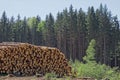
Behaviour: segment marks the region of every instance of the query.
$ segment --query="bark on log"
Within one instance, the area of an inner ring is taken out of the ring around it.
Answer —
[[[67,58],[66,60],[65,55],[56,48],[47,47],[43,46],[36,46],[31,44],[25,43],[17,43],[11,42],[13,43],[5,42],[4,43],[0,43],[0,72],[1,74],[4,73],[17,75],[22,76],[27,75],[25,76],[35,75],[36,73],[39,74],[37,73],[44,75],[46,73],[54,72],[55,73],[59,76],[70,75],[72,74],[71,66],[68,63]]]

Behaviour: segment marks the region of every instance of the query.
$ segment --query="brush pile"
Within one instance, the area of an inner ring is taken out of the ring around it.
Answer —
[[[66,59],[64,54],[57,49],[55,48],[40,46],[36,46],[31,44],[25,43],[21,43],[7,42],[3,42],[5,43],[0,43],[0,74],[4,74],[4,73],[8,74],[12,74],[20,76],[28,76],[35,75],[37,72],[37,74],[41,74],[43,75],[47,73],[54,73],[58,75],[58,76],[62,76],[66,75],[70,76],[72,72],[71,71],[71,67],[68,63],[67,59]]]

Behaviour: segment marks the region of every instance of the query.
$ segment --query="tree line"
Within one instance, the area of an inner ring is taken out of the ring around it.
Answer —
[[[112,66],[120,66],[120,29],[119,22],[117,16],[113,16],[109,10],[108,12],[108,9],[106,5],[103,6],[102,3],[98,9],[94,9],[94,7],[89,7],[87,12],[84,12],[81,7],[79,10],[75,9],[74,9],[72,5],[68,8],[70,9],[65,8],[62,12],[58,12],[56,17],[55,19],[51,12],[47,15],[45,20],[41,20],[41,18],[38,14],[36,17],[26,18],[25,16],[22,20],[19,14],[16,20],[13,15],[11,18],[8,18],[6,12],[4,11],[0,19],[0,42],[26,42],[37,45],[46,46],[55,47],[59,48],[62,52],[64,52],[67,58],[70,59],[74,60],[77,59],[81,61],[83,60],[81,59],[85,56],[87,47],[89,43],[92,39],[95,39],[96,41],[95,53],[96,52],[95,58],[97,62],[99,62]]]

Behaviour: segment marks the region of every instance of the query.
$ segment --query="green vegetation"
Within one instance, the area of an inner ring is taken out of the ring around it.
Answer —
[[[120,73],[117,68],[112,68],[104,64],[96,63],[95,58],[94,60],[95,56],[94,58],[95,54],[95,44],[96,46],[95,42],[96,44],[95,40],[91,40],[91,41],[86,52],[87,54],[83,59],[85,62],[86,63],[80,62],[77,60],[74,62],[72,62],[73,70],[73,71],[77,71],[77,73],[76,77],[89,77],[94,78],[99,80],[102,79],[118,80],[120,80]]]
[[[88,63],[95,62],[95,56],[94,58],[95,54],[95,50],[96,42],[93,38],[89,44],[88,49],[86,51],[86,56],[83,57],[83,60]]]
[[[45,80],[56,80],[57,76],[55,73],[46,73],[45,76]]]
[[[37,45],[46,46],[55,47],[59,49],[64,53],[65,53],[67,59],[69,59],[71,58],[74,62],[77,58],[77,60],[82,61],[83,58],[86,54],[86,50],[88,45],[92,38],[96,40],[95,52],[96,52],[95,56],[95,60],[104,64],[117,67],[120,66],[120,50],[119,46],[120,40],[120,28],[119,21],[117,17],[117,16],[112,15],[112,14],[108,9],[106,5],[102,6],[104,5],[100,4],[100,7],[96,9],[92,6],[88,8],[88,11],[84,11],[81,7],[79,10],[75,9],[74,9],[72,5],[68,8],[65,8],[62,12],[58,12],[57,16],[55,18],[51,13],[47,15],[46,16],[45,20],[41,20],[40,16],[38,15],[34,17],[30,17],[26,18],[25,16],[22,20],[20,15],[19,14],[15,20],[14,16],[10,17],[12,18],[8,18],[6,13],[5,10],[0,18],[0,42],[25,42]]]
[[[76,77],[89,77],[94,78],[99,80],[102,79],[106,79],[107,78],[111,80],[120,80],[120,72],[116,70],[118,69],[116,68],[110,68],[110,67],[105,65],[105,64],[91,63],[85,63],[79,62],[77,59],[72,65],[74,69],[74,71],[77,71],[77,73]]]
[[[77,77],[91,77],[99,79],[103,79],[108,78],[111,80],[120,80],[120,70],[119,72],[120,66],[120,24],[118,19],[117,16],[112,15],[112,14],[108,9],[106,5],[104,6],[101,4],[99,8],[95,10],[93,6],[89,7],[87,12],[84,12],[81,7],[79,10],[74,9],[72,5],[71,5],[68,10],[67,8],[62,11],[63,12],[58,12],[56,19],[51,13],[47,15],[45,20],[41,20],[40,16],[39,15],[35,17],[28,18],[24,17],[23,21],[20,16],[19,14],[16,20],[14,17],[8,18],[6,12],[4,11],[0,19],[0,42],[25,42],[38,45],[55,47],[61,50],[65,55],[67,59],[72,59],[73,61],[71,63],[73,67],[73,71],[77,71]],[[51,76],[51,74],[46,74],[46,78],[52,77]],[[84,62],[79,62],[79,61],[83,61]],[[116,68],[111,68],[111,67],[115,67]],[[87,48],[88,45],[88,50]]]

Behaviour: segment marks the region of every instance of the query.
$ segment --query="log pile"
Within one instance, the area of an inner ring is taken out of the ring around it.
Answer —
[[[29,76],[37,74],[35,73],[39,74],[43,74],[43,75],[47,73],[51,73],[52,72],[58,75],[58,76],[62,76],[66,75],[70,76],[72,72],[71,71],[71,67],[68,63],[68,62],[63,53],[58,50],[59,49],[54,48],[41,46],[37,46],[26,43],[0,43],[0,74],[6,73],[8,74],[12,74],[20,76]]]

